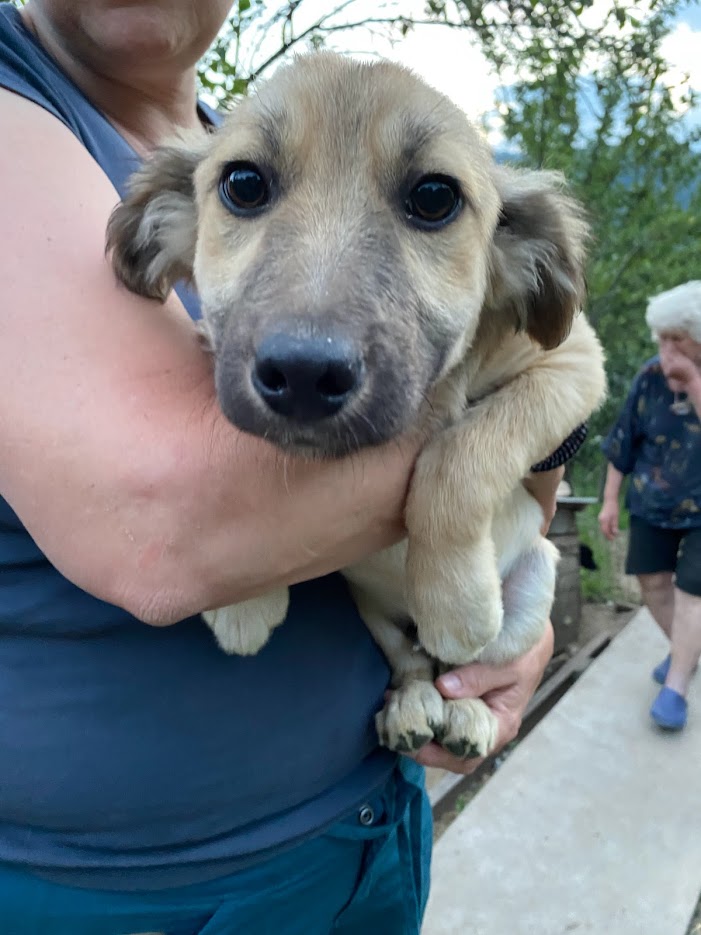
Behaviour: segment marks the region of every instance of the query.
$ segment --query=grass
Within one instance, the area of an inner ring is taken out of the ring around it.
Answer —
[[[620,583],[620,554],[629,524],[627,511],[622,510],[620,517],[621,538],[610,544],[604,537],[599,529],[598,516],[601,506],[598,502],[588,506],[577,514],[577,524],[580,540],[591,548],[598,568],[595,570],[581,569],[582,596],[587,601],[601,603],[624,598]]]
[[[608,542],[600,531],[598,523],[606,464],[599,453],[597,439],[587,439],[585,457],[578,456],[571,466],[568,478],[575,496],[590,496],[599,498],[597,503],[591,504],[578,513],[576,519],[580,540],[592,549],[597,570],[581,569],[582,594],[585,601],[596,603],[606,603],[626,598],[621,585],[629,519],[627,511],[623,505],[623,490],[620,497],[620,536],[612,543]]]

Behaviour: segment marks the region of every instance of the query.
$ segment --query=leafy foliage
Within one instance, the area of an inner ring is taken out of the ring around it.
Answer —
[[[591,46],[587,37],[558,46],[552,36],[539,35],[522,51],[530,76],[502,90],[502,105],[505,133],[525,163],[562,171],[589,209],[594,237],[588,277],[589,293],[588,313],[606,347],[610,388],[609,401],[592,422],[592,431],[575,476],[587,492],[596,492],[601,470],[598,440],[612,422],[628,390],[632,375],[655,350],[643,317],[648,297],[699,275],[699,251],[701,247],[701,168],[698,155],[699,132],[683,116],[697,102],[687,85],[673,87],[660,49],[679,4],[659,2],[643,17],[640,4],[611,7],[618,29]],[[596,70],[590,73],[593,56]]]
[[[397,0],[388,0],[380,5],[376,14],[368,15],[360,0],[345,0],[315,16],[308,0],[288,0],[276,6],[264,0],[237,0],[231,14],[214,47],[201,63],[199,75],[203,89],[210,92],[220,101],[226,102],[246,92],[250,83],[263,76],[280,60],[292,52],[320,48],[332,35],[344,35],[348,43],[361,26],[365,33],[380,31],[388,35],[405,35],[419,21],[436,23],[436,17],[428,20],[411,18],[401,12],[402,3]]]

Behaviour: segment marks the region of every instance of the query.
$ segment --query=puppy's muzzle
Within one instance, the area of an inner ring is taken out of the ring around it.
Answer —
[[[274,333],[262,339],[255,351],[251,382],[256,392],[270,410],[278,415],[299,423],[312,423],[334,415],[340,411],[357,392],[362,384],[365,370],[362,356],[349,340],[339,337],[325,336],[301,337],[284,333]]]

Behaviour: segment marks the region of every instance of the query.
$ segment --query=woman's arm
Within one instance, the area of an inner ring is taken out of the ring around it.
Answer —
[[[326,573],[397,540],[403,534],[402,509],[416,449],[407,441],[334,464],[310,464],[284,457],[265,443],[236,431],[223,417],[216,402],[208,357],[200,351],[193,326],[175,297],[162,307],[119,289],[103,253],[106,222],[117,197],[105,175],[69,131],[37,105],[0,90],[0,124],[4,130],[0,158],[0,274],[3,314],[0,350],[0,490],[52,563],[77,585],[151,623],[168,624],[203,609],[234,603],[273,587]]]
[[[599,524],[603,534],[608,540],[612,540],[618,535],[619,527],[619,495],[624,475],[612,464],[608,463],[606,479],[603,495],[603,505],[598,517]]]
[[[543,524],[541,528],[541,534],[546,536],[557,509],[557,489],[564,476],[565,471],[564,464],[552,469],[529,474],[524,480],[523,484],[527,491],[537,500],[543,512]]]

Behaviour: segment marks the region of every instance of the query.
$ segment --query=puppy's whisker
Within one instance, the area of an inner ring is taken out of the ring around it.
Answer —
[[[368,416],[363,413],[358,413],[359,417],[367,424],[372,434],[372,439],[374,443],[379,443],[381,440],[381,434],[374,423]]]

